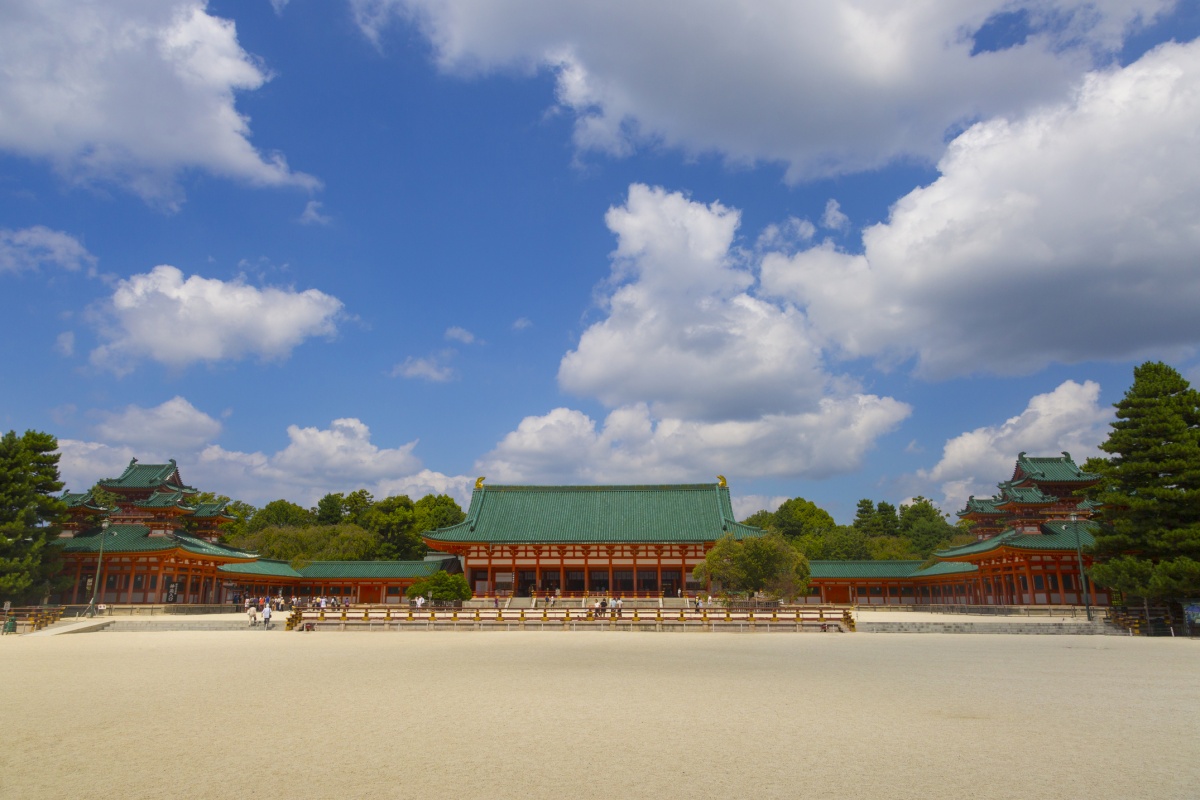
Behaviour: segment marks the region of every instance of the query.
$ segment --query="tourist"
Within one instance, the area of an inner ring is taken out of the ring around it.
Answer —
[[[607,612],[608,608],[608,602],[607,598],[603,598],[600,602],[599,607],[600,615],[603,616]]]
[[[270,621],[272,612],[271,610],[271,606],[269,603],[264,606],[263,613],[263,623],[264,629],[270,628]]]
[[[247,601],[247,613],[250,627],[257,626],[257,607]]]

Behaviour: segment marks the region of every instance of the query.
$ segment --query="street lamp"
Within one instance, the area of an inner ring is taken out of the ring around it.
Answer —
[[[1089,622],[1092,621],[1092,613],[1089,596],[1086,590],[1086,581],[1083,563],[1080,537],[1076,513],[1071,513],[1070,518],[1074,532],[1075,541],[1077,552],[1077,561],[1079,573],[1079,590],[1083,595],[1086,611],[1086,616]]]
[[[102,562],[105,542],[110,524],[109,519],[104,519],[101,523],[100,546],[98,556],[95,583],[92,597],[85,612],[85,616],[94,617],[97,610],[97,598],[100,588],[102,573]]]

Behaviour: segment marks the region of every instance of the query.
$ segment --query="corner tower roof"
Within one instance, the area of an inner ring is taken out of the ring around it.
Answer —
[[[98,483],[107,489],[130,489],[163,488],[168,491],[181,491],[186,494],[195,494],[198,490],[188,486],[182,482],[175,460],[171,459],[167,464],[139,464],[134,457],[122,474],[118,478],[103,479]]]

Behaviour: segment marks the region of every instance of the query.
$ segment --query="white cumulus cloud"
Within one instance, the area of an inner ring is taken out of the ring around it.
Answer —
[[[68,234],[39,225],[21,229],[0,229],[0,272],[34,271],[45,265],[53,265],[73,272],[83,267],[94,268],[96,259],[78,240]]]
[[[127,372],[139,360],[150,359],[175,368],[202,361],[210,362],[256,356],[265,359],[282,359],[309,337],[334,335],[342,303],[336,298],[314,289],[299,292],[289,288],[250,286],[241,279],[229,281],[191,276],[186,278],[176,267],[163,265],[119,282],[112,296],[92,314],[106,343],[91,352],[92,364],[118,372]]]
[[[448,382],[456,376],[455,369],[441,362],[438,357],[416,357],[410,356],[392,368],[391,376],[423,380],[436,383]]]
[[[220,422],[196,408],[183,397],[177,396],[151,409],[129,404],[123,411],[102,413],[102,421],[94,427],[96,435],[107,442],[160,451],[191,450],[205,444],[218,436],[222,428]]]
[[[857,470],[874,442],[908,416],[911,408],[898,401],[864,394],[845,398],[821,400],[812,412],[784,415],[766,415],[755,420],[707,422],[675,418],[653,418],[644,403],[612,410],[600,426],[583,412],[563,407],[544,415],[527,417],[476,464],[479,471],[504,482],[602,483],[706,481],[721,473],[749,478],[787,476],[817,479]]]
[[[1108,425],[1113,419],[1113,410],[1098,403],[1100,386],[1094,382],[1066,381],[1052,391],[1034,396],[1023,411],[999,424],[981,427],[948,440],[938,463],[930,469],[919,472],[917,477],[926,485],[934,485],[942,498],[942,508],[951,513],[962,508],[970,495],[989,497],[995,493],[997,483],[1010,479],[1017,454],[1024,451],[1033,456],[1057,456],[1063,451],[1069,452],[1078,465],[1091,456],[1102,455],[1097,446],[1108,436]]]
[[[183,199],[176,178],[182,170],[197,169],[259,185],[318,186],[314,178],[291,170],[281,154],[260,152],[250,141],[249,120],[235,107],[235,92],[257,89],[271,77],[264,65],[240,47],[233,22],[208,14],[204,0],[11,0],[0,5],[0,132],[0,150],[49,161],[69,180],[114,182],[155,203],[173,208]]]
[[[228,450],[211,441],[220,433],[220,424],[196,409],[185,399],[179,396],[151,410],[131,406],[119,412],[106,413],[96,431],[98,441],[59,439],[60,473],[71,491],[83,491],[101,478],[119,475],[134,456],[144,463],[162,463],[174,457],[186,482],[202,490],[212,491],[257,505],[282,498],[310,507],[325,493],[366,489],[378,498],[404,492],[416,499],[428,493],[449,494],[465,506],[474,479],[464,475],[448,475],[425,468],[414,452],[416,440],[391,448],[373,443],[370,428],[358,418],[345,418],[332,421],[328,428],[293,425],[287,427],[288,445],[273,453]],[[146,426],[144,433],[137,430],[138,424]]]
[[[813,404],[828,387],[829,380],[822,370],[819,348],[808,334],[803,316],[793,309],[765,302],[748,293],[756,279],[731,249],[741,215],[717,203],[705,205],[675,192],[634,184],[624,205],[609,210],[605,220],[619,241],[613,256],[613,289],[605,299],[606,318],[585,330],[576,349],[563,356],[558,381],[567,392],[596,397],[611,407],[647,400],[656,416],[693,417],[708,420],[750,418],[769,413],[782,413]]]
[[[939,164],[940,178],[898,200],[886,221],[863,232],[863,254],[844,252],[827,242],[795,254],[782,253],[763,257],[763,287],[803,308],[811,325],[844,355],[892,362],[915,358],[918,371],[931,377],[979,372],[1027,373],[1053,362],[1132,358],[1193,349],[1200,341],[1200,271],[1196,268],[1200,245],[1200,125],[1200,40],[1187,44],[1164,44],[1130,65],[1087,74],[1068,101],[1046,105],[1028,114],[978,123],[956,138]]]
[[[493,4],[456,0],[351,0],[359,25],[378,44],[388,25],[398,18],[413,23],[429,40],[442,70],[467,76],[497,70],[551,73],[556,80],[557,104],[574,117],[576,146],[621,155],[639,146],[667,144],[691,153],[718,152],[733,161],[785,163],[790,180],[872,168],[902,156],[935,159],[943,148],[946,131],[971,120],[1003,114],[1056,97],[1096,60],[1117,50],[1126,34],[1173,4],[1168,0],[1048,0],[1018,5],[1005,0],[887,3],[852,0],[836,3],[799,3],[788,0],[760,0],[756,2],[612,3],[530,0]],[[994,15],[1026,8],[1031,30],[1024,42],[999,52],[975,52],[975,33]]]

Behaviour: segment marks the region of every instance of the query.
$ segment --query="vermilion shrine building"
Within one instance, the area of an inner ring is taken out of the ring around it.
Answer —
[[[459,556],[469,583],[476,594],[548,592],[668,596],[702,589],[691,573],[717,541],[728,534],[738,539],[762,535],[762,530],[735,522],[726,480],[713,484],[606,486],[539,486],[485,485],[483,477],[477,480],[465,521],[456,525],[427,532],[422,536],[429,548]]]
[[[999,484],[999,492],[990,499],[970,498],[958,516],[971,522],[976,542],[934,553],[939,562],[927,567],[920,561],[812,562],[813,599],[821,602],[867,604],[939,604],[1020,605],[1083,604],[1086,596],[1092,604],[1107,605],[1109,594],[1089,583],[1081,592],[1079,553],[1094,544],[1092,516],[1096,506],[1075,493],[1100,481],[1099,475],[1083,472],[1065,451],[1058,457],[1030,457],[1020,452],[1011,480]],[[1084,551],[1081,562],[1085,570],[1091,566],[1091,557]]]
[[[120,477],[99,483],[118,498],[114,508],[103,509],[90,493],[63,495],[71,512],[59,542],[72,586],[56,598],[67,605],[90,600],[100,561],[101,604],[222,604],[244,595],[333,596],[360,603],[399,603],[412,583],[439,570],[464,572],[475,594],[583,593],[655,596],[708,591],[691,574],[718,539],[761,536],[762,530],[736,522],[724,477],[714,484],[604,486],[488,486],[478,479],[464,522],[422,534],[433,553],[425,561],[315,562],[299,568],[219,543],[219,524],[229,519],[221,503],[196,503],[197,490],[183,483],[176,464],[140,464],[134,459]],[[1091,546],[1094,506],[1074,493],[1099,481],[1099,476],[1082,472],[1067,453],[1051,458],[1032,458],[1021,453],[1013,473],[992,499],[971,498],[959,516],[971,521],[977,541],[936,553],[936,563],[913,561],[813,561],[810,603],[881,604],[1081,604],[1078,549]],[[1088,600],[1106,605],[1108,594],[1088,585]]]
[[[407,586],[440,570],[459,572],[458,560],[444,555],[420,561],[360,562],[313,562],[299,569],[218,542],[220,523],[233,519],[224,513],[224,503],[194,503],[199,491],[183,483],[174,459],[166,464],[140,464],[134,458],[120,477],[100,481],[101,488],[119,498],[111,509],[100,506],[91,493],[64,493],[70,516],[59,539],[65,574],[72,577],[72,586],[58,594],[57,601],[64,604],[85,604],[91,599],[98,573],[102,585],[96,600],[102,604],[226,604],[236,597],[272,595],[339,596],[356,602],[399,603]]]

